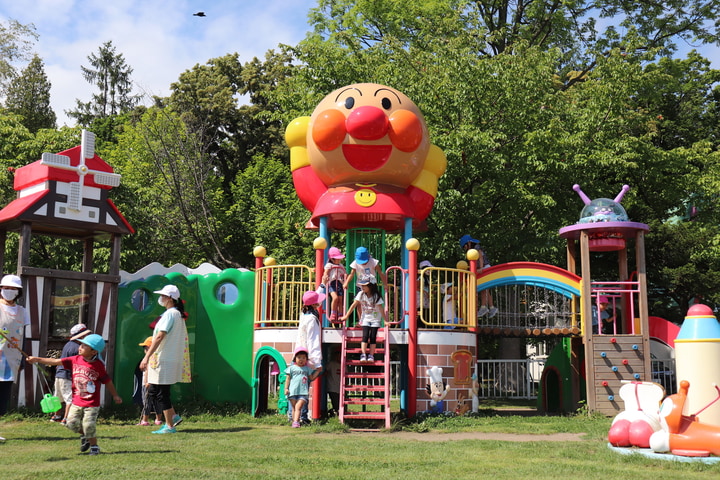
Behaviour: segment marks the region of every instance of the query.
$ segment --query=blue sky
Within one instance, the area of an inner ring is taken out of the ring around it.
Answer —
[[[96,88],[83,79],[80,66],[90,66],[87,57],[108,40],[112,40],[117,52],[123,54],[128,65],[134,69],[132,77],[136,87],[135,93],[163,96],[169,95],[169,86],[184,71],[213,58],[237,51],[243,63],[257,57],[262,59],[267,51],[282,43],[293,45],[303,39],[308,29],[307,12],[316,5],[316,0],[0,0],[0,20],[14,19],[24,24],[33,23],[40,37],[34,48],[45,62],[45,70],[52,85],[51,102],[60,126],[74,124],[74,120],[67,118],[63,111],[75,108],[76,100],[89,101]],[[713,61],[714,68],[720,69],[720,48],[712,46],[699,49],[702,54]],[[683,58],[692,46],[680,45]],[[197,11],[204,11],[207,17],[192,16]]]
[[[40,37],[34,48],[44,62],[46,73],[52,85],[51,104],[58,117],[58,125],[73,125],[75,120],[66,118],[64,111],[75,107],[75,98],[88,102],[97,89],[83,79],[80,66],[90,67],[87,57],[110,39],[133,70],[132,78],[136,86],[136,93],[164,96],[169,95],[169,87],[183,71],[229,53],[238,52],[242,62],[249,61],[254,57],[263,58],[266,52],[281,43],[293,45],[303,39],[308,30],[307,13],[316,4],[314,0],[0,0],[0,20],[14,19],[24,24],[33,23]],[[204,11],[207,17],[192,16],[197,11]]]

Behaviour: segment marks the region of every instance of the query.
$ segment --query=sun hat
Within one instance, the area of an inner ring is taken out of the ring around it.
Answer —
[[[86,325],[82,323],[75,325],[71,328],[70,333],[70,340],[76,340],[85,336],[93,332],[89,329],[88,329]]]
[[[421,269],[427,268],[434,267],[431,263],[431,262],[427,260],[424,260],[420,262],[418,266]]]
[[[10,274],[4,276],[0,281],[0,287],[11,287],[21,289],[23,288],[22,282],[19,276]]]
[[[370,256],[367,248],[363,246],[356,248],[355,257],[355,261],[359,264],[364,264],[368,262]]]
[[[178,288],[174,285],[166,285],[160,290],[152,292],[154,293],[164,295],[176,300],[180,298],[180,292]]]
[[[297,354],[303,352],[308,356],[309,356],[309,353],[307,348],[303,346],[297,346],[293,353],[293,361],[295,361]]]
[[[447,289],[453,286],[453,284],[452,282],[448,282],[441,285],[441,292],[442,294],[446,294],[447,293]]]
[[[322,303],[326,296],[325,294],[314,291],[306,291],[303,295],[303,305],[307,306]]]
[[[376,279],[374,275],[365,275],[357,281],[357,285],[363,285],[374,284],[376,283]]]
[[[100,335],[96,334],[90,334],[83,338],[78,340],[79,342],[84,344],[88,346],[99,353],[103,351],[105,347],[105,341]]]
[[[477,244],[480,244],[479,240],[473,238],[468,234],[466,234],[461,237],[459,241],[461,248],[464,248],[467,243],[470,242]]]
[[[330,259],[344,259],[345,255],[336,247],[331,247],[329,250],[328,255]]]
[[[150,347],[152,343],[153,337],[151,336],[149,337],[147,337],[143,342],[138,344],[140,346],[146,347]]]

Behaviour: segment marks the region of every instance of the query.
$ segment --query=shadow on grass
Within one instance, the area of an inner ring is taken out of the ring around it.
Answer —
[[[180,453],[180,450],[171,450],[167,449],[165,450],[138,450],[112,451],[106,451],[102,450],[99,455],[116,455],[139,454],[161,454],[176,453]],[[79,453],[78,456],[87,456],[87,453]]]
[[[233,428],[219,428],[215,429],[209,428],[204,428],[200,429],[194,428],[184,428],[180,430],[175,434],[170,434],[173,435],[184,433],[225,433],[240,432],[252,430],[254,429],[250,427],[235,427]]]
[[[13,441],[30,441],[34,442],[39,441],[77,441],[79,438],[79,436],[75,437],[71,437],[63,436],[65,437],[55,436],[33,436],[31,437],[19,437],[13,438]],[[102,435],[97,438],[105,439],[109,439],[116,440],[129,438],[126,436],[106,436]]]

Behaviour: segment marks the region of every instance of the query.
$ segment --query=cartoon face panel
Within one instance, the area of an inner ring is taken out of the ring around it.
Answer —
[[[422,170],[430,145],[426,124],[417,106],[402,93],[392,88],[376,84],[365,83],[347,86],[330,93],[318,104],[311,117],[307,135],[307,145],[310,165],[326,186],[360,183],[393,185],[406,188]]]

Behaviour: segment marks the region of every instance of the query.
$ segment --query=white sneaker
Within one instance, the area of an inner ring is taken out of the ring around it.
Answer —
[[[477,312],[477,316],[480,317],[481,317],[487,314],[488,312],[488,308],[484,305],[482,305]]]
[[[0,442],[4,442],[7,440],[3,437],[0,437]]]
[[[374,362],[375,360],[373,355],[371,353],[369,356],[368,354],[367,361],[370,362]]]
[[[360,357],[360,361],[363,362],[367,361],[366,355],[365,354],[361,354]]]
[[[488,318],[492,318],[498,313],[498,309],[495,307],[491,307],[488,312]]]

